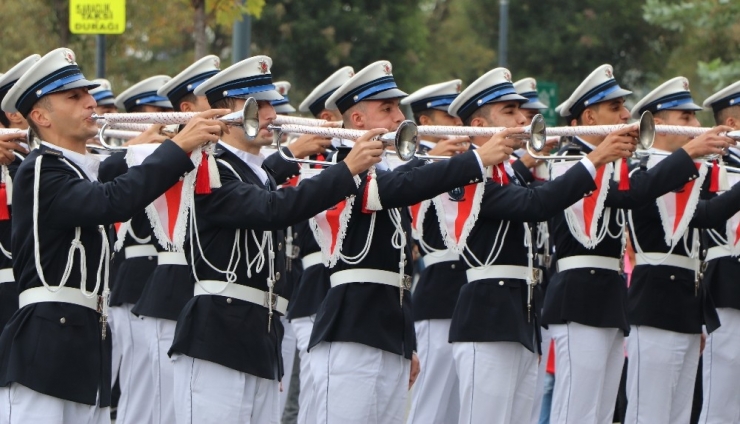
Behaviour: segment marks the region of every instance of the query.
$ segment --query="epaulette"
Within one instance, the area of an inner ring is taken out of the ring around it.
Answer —
[[[63,152],[46,146],[42,146],[41,150],[41,154],[46,156],[63,157],[64,157]]]
[[[213,156],[218,158],[222,156],[225,152],[226,148],[225,150],[221,145],[217,144],[216,144],[214,149]]]

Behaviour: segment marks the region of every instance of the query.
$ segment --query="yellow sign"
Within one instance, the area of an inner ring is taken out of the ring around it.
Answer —
[[[125,0],[69,0],[69,28],[71,33],[78,34],[123,34],[126,25]]]

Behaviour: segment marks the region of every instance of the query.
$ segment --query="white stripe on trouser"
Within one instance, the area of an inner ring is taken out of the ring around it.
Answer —
[[[315,398],[313,383],[313,377],[310,366],[310,352],[307,351],[315,319],[315,315],[298,318],[291,320],[290,324],[296,336],[296,344],[300,360],[300,366],[299,379],[300,383],[299,400],[299,408],[297,424],[310,424],[314,423],[316,419]]]
[[[538,424],[540,420],[541,411],[545,387],[545,375],[547,374],[546,369],[549,358],[550,348],[551,342],[552,342],[549,329],[542,327],[541,329],[542,343],[541,342],[542,355],[538,366],[537,379],[535,389],[535,394],[530,423],[533,424]]]
[[[537,368],[537,355],[516,342],[455,342],[453,346],[453,353],[460,385],[460,411],[458,424],[481,424],[485,423],[510,424],[526,423],[530,417],[534,397]]]
[[[267,380],[211,362],[178,354],[174,359],[174,399],[177,424],[278,424],[279,384],[277,380]]]
[[[740,310],[728,308],[718,308],[717,311],[721,324],[720,328],[709,334],[703,356],[703,405],[699,424],[709,424],[740,423]]]
[[[417,354],[422,365],[420,373],[412,389],[412,403],[406,424],[441,424],[456,423],[459,412],[459,387],[452,350],[452,345],[448,342],[451,319],[435,319],[415,322],[417,341]]]
[[[281,316],[280,319],[283,325],[284,330],[284,334],[281,347],[282,351],[284,374],[281,381],[282,390],[279,394],[279,412],[281,418],[284,411],[285,405],[288,397],[296,351],[296,337],[292,327],[284,316]]]
[[[40,393],[16,383],[12,383],[6,387],[0,387],[0,424],[110,424],[110,407],[103,408],[61,399]]]
[[[152,396],[153,386],[153,378],[150,366],[149,345],[150,341],[144,320],[131,313],[133,305],[127,303],[120,306],[110,307],[112,342],[118,352],[120,364],[118,371],[118,379],[121,391],[117,412],[117,424],[129,424],[150,423],[154,405]],[[114,367],[113,372],[117,371]]]
[[[177,321],[158,318],[147,318],[143,321],[147,324],[147,331],[149,335],[149,350],[150,368],[153,375],[153,409],[152,424],[169,424],[175,422],[175,414],[173,394],[174,386],[174,374],[173,361],[167,354],[173,342]]]
[[[700,353],[701,335],[679,333],[646,326],[632,326],[627,342],[628,351],[627,396],[628,401],[625,424],[647,423],[654,424],[688,423],[690,419],[695,381]]]
[[[624,333],[618,328],[598,328],[571,322],[567,324],[550,325],[550,334],[555,344],[555,381],[550,419],[551,424],[606,424],[612,422],[624,361]]]
[[[322,342],[311,349],[310,358],[316,396],[317,424],[403,424],[407,396],[410,371],[410,361],[399,355],[361,344],[346,342]]]

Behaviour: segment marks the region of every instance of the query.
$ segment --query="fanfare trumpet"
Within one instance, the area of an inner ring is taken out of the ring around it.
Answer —
[[[522,139],[527,141],[527,150],[532,157],[539,160],[570,160],[581,159],[581,157],[569,155],[557,155],[547,156],[538,154],[544,150],[548,137],[575,136],[603,136],[626,127],[627,125],[577,126],[555,127],[547,128],[543,116],[539,114],[534,116],[530,125],[525,127],[523,133],[513,135],[510,137]],[[433,136],[475,136],[490,137],[507,129],[506,127],[475,127],[453,126],[418,126],[418,132],[420,136],[428,135]],[[644,112],[639,122],[639,134],[638,143],[640,150],[645,151],[652,147],[655,134],[655,126],[651,112]],[[448,157],[437,157],[425,155],[416,155],[422,159],[445,159]]]
[[[330,138],[338,138],[350,140],[355,140],[363,136],[367,132],[363,130],[289,124],[281,125],[273,125],[267,126],[273,133],[273,137],[277,146],[277,150],[284,159],[293,162],[317,165],[332,165],[332,162],[293,158],[286,155],[281,148],[281,143],[282,135],[290,133],[309,134]],[[378,139],[388,146],[394,146],[395,152],[401,160],[407,161],[413,158],[418,148],[419,143],[416,123],[407,120],[402,122],[396,131],[381,135]]]
[[[18,139],[23,138],[27,139],[28,137],[28,130],[13,129],[11,128],[8,129],[4,128],[0,128],[0,135],[16,135]]]
[[[178,124],[185,124],[199,114],[195,112],[161,112],[157,113],[111,113],[100,115],[93,114],[92,118],[103,123],[102,127],[115,125],[119,128],[124,124],[163,124],[167,125]],[[259,124],[258,105],[256,100],[250,97],[246,101],[241,111],[236,111],[218,118],[220,120],[231,126],[239,126],[243,127],[245,133],[250,139],[256,137],[259,130]]]

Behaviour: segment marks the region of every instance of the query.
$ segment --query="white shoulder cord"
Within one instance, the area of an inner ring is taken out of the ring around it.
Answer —
[[[139,244],[146,244],[150,242],[151,240],[151,235],[148,236],[144,238],[139,238],[134,232],[133,228],[130,225],[127,229],[128,234],[132,237],[132,239],[138,243]]]
[[[369,252],[374,232],[377,212],[372,212],[371,219],[367,238],[362,250],[355,256],[347,256],[339,252],[339,258],[344,262],[350,265],[354,265],[358,264],[363,261]]]
[[[641,247],[637,238],[635,226],[633,221],[633,217],[632,210],[629,210],[627,213],[630,229],[631,227],[633,245],[636,255],[640,256],[644,260],[646,264],[653,265],[659,265],[663,264],[672,253],[675,248],[677,244],[672,245],[668,251],[664,256],[657,258],[648,258],[644,253],[644,251]],[[686,237],[686,233],[684,233],[684,240]],[[686,248],[687,252],[690,251]]]
[[[56,288],[52,288],[46,280],[41,263],[41,259],[39,231],[39,200],[41,167],[43,155],[39,155],[35,160],[34,165],[33,222],[33,230],[35,265],[40,280],[46,289],[53,293],[59,292],[66,284],[70,276],[74,262],[74,252],[79,250],[80,260],[80,291],[84,297],[91,299],[95,297],[99,291],[102,277],[103,283],[101,319],[103,323],[102,334],[102,339],[106,339],[106,325],[108,313],[108,306],[110,293],[109,286],[109,271],[110,249],[106,232],[104,226],[99,225],[98,230],[101,235],[101,254],[96,276],[96,283],[94,288],[90,293],[86,289],[87,274],[85,249],[80,240],[81,234],[81,227],[75,227],[75,235],[68,253],[66,265],[60,283]],[[85,179],[81,173],[64,158],[59,159],[76,172],[79,178]]]
[[[485,262],[483,262],[469,249],[467,245],[464,248],[464,252],[468,252],[475,262],[475,265],[468,259],[466,253],[461,255],[467,265],[471,268],[483,268],[494,264],[500,254],[505,243],[504,242],[510,225],[510,221],[501,221],[493,241],[493,245]],[[504,223],[506,224],[504,228]]]
[[[540,265],[544,266],[549,268],[550,264],[551,253],[550,246],[550,239],[548,223],[546,222],[539,222],[537,225],[536,246],[538,250],[542,250],[544,252]]]
[[[394,224],[395,230],[391,240],[393,248],[399,249],[400,255],[399,264],[399,301],[402,308],[403,305],[404,285],[405,275],[404,271],[406,255],[405,252],[405,247],[407,243],[407,239],[402,224],[402,218],[399,208],[394,208],[387,210],[392,223]]]
[[[241,235],[241,230],[235,230],[235,236],[229,261],[225,270],[220,269],[206,259],[198,233],[194,207],[191,216],[191,265],[193,274],[197,284],[207,293],[213,295],[218,295],[224,292],[230,284],[236,282],[238,264],[241,257],[241,252],[239,248],[239,243]],[[271,231],[263,231],[263,239],[260,243],[254,230],[244,230],[245,257],[247,269],[247,277],[251,278],[252,267],[256,262],[255,271],[259,272],[263,269],[265,261],[264,248],[266,244],[269,252],[267,285],[269,296],[268,308],[269,312],[268,327],[269,333],[273,314],[273,308],[274,286],[276,282],[274,264],[275,256]],[[205,263],[214,270],[225,275],[226,283],[223,288],[215,292],[211,292],[202,286],[196,272],[193,250],[193,242],[194,238],[200,254]],[[250,261],[248,249],[249,232],[260,250],[254,259]],[[231,165],[222,159],[216,160],[226,167],[241,181],[243,180]]]
[[[714,229],[707,229],[706,232],[714,242],[716,245],[726,247],[729,243],[729,242],[726,237],[718,232]]]
[[[534,286],[538,284],[541,277],[539,269],[535,270],[534,265],[534,260],[533,243],[532,232],[529,223],[522,223],[524,230],[524,244],[528,250],[527,255],[528,263],[528,267],[526,279],[527,287],[527,306],[528,322],[530,321],[531,313],[531,302],[533,295]]]
[[[625,213],[623,209],[617,209],[615,217],[615,222],[619,228],[618,232],[616,234],[612,234],[608,227],[609,227],[608,221],[604,225],[607,233],[611,238],[616,239],[623,238],[625,234],[625,227],[627,223],[626,220]],[[606,216],[609,218],[611,216]]]

